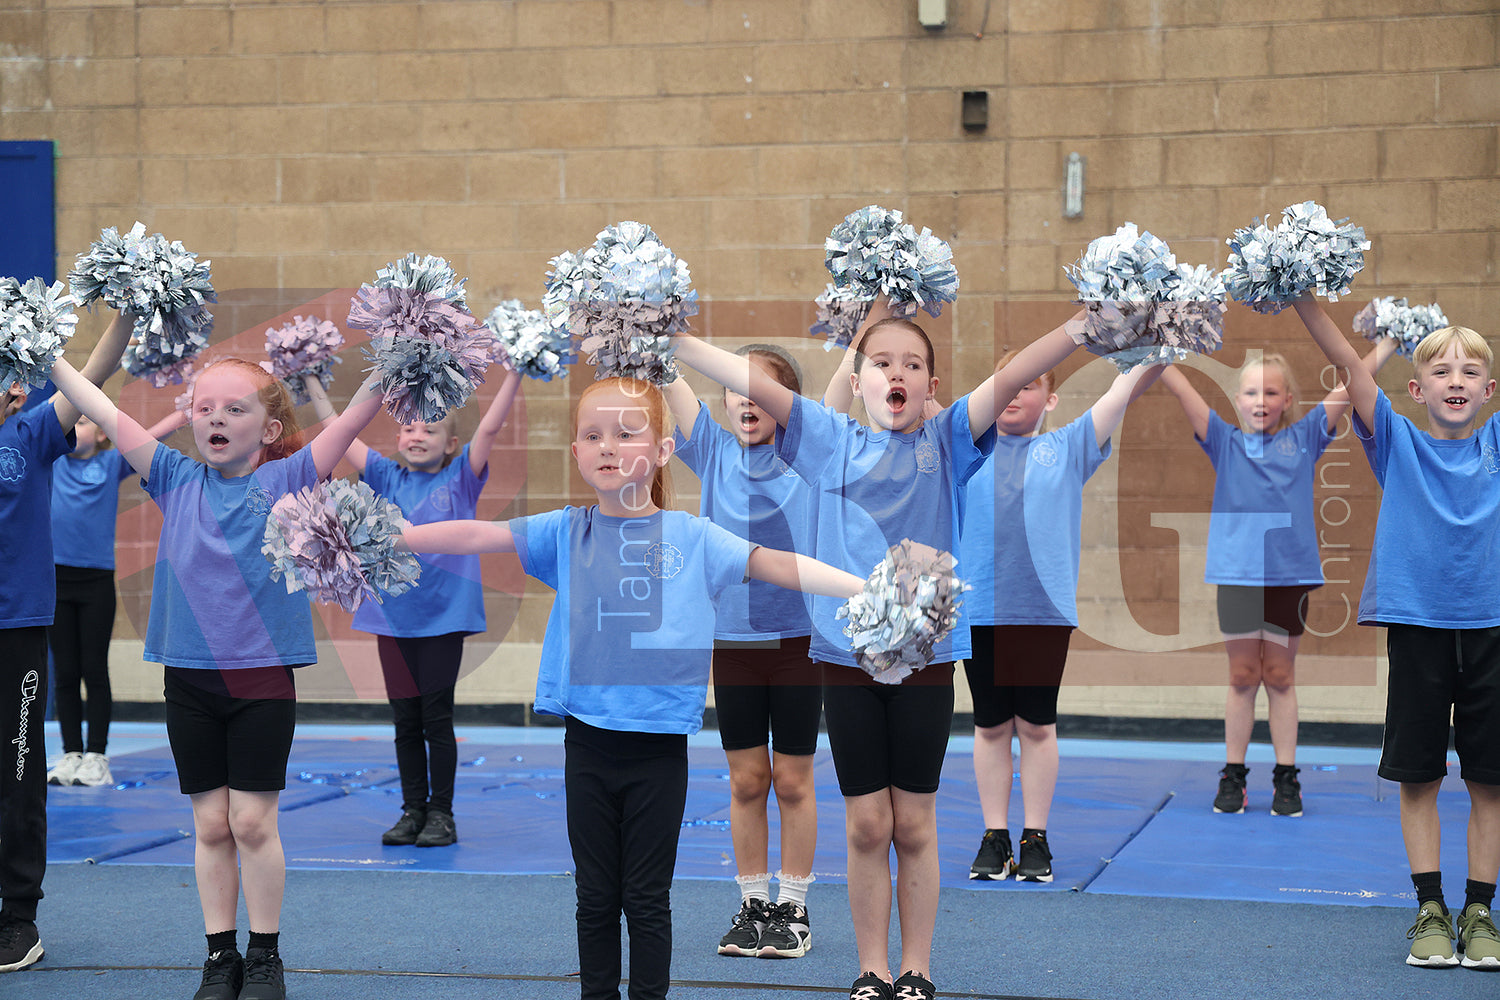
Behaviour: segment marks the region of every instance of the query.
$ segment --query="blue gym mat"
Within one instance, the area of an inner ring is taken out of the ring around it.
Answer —
[[[1306,816],[1296,819],[1269,817],[1269,764],[1252,763],[1250,811],[1240,816],[1215,816],[1209,807],[1217,780],[1217,764],[1171,757],[1175,748],[1143,745],[1142,756],[1125,758],[1064,751],[1049,827],[1056,879],[1050,884],[969,881],[968,868],[983,829],[969,752],[949,751],[937,804],[942,883],[990,892],[1082,890],[1144,896],[1399,905],[1410,898],[1394,785],[1378,786],[1370,764],[1303,765]],[[383,847],[378,837],[400,814],[400,790],[390,742],[384,738],[323,736],[334,727],[322,727],[320,734],[295,739],[279,822],[289,869],[373,869],[526,875],[567,873],[573,867],[566,834],[561,733],[529,731],[519,742],[460,741],[455,803],[460,842],[452,848]],[[177,788],[170,752],[159,744],[112,757],[114,788],[53,788],[48,799],[50,861],[189,866],[193,861],[191,810]],[[700,736],[689,749],[689,786],[676,877],[726,880],[733,875],[727,769],[722,752]],[[843,808],[829,752],[822,748],[814,764],[820,813],[816,877],[841,883],[847,874]],[[1456,777],[1439,800],[1448,842],[1443,867],[1456,875],[1466,870],[1461,847],[1468,802]],[[1015,836],[1022,825],[1018,788],[1009,825]],[[778,835],[774,806],[770,812],[773,866]]]

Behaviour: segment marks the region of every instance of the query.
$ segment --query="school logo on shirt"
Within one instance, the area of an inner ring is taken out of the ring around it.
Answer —
[[[253,515],[268,515],[273,505],[273,499],[269,491],[260,485],[252,485],[246,490],[245,501],[245,506]]]
[[[781,476],[796,476],[797,474],[794,469],[787,464],[784,460],[777,456],[774,460],[774,466]]]
[[[672,544],[658,541],[651,544],[644,553],[644,562],[649,573],[655,578],[664,580],[674,578],[683,568],[683,557],[681,551]]]
[[[1274,447],[1277,453],[1284,457],[1292,457],[1297,453],[1298,449],[1297,444],[1291,436],[1282,436],[1277,439]]]
[[[436,510],[442,512],[451,512],[453,508],[453,501],[450,489],[446,486],[441,486],[434,490],[430,496],[431,505]]]
[[[1036,440],[1030,449],[1031,459],[1043,467],[1052,467],[1056,465],[1059,457],[1056,447],[1052,442],[1045,440]]]
[[[1484,470],[1489,474],[1493,475],[1500,472],[1500,454],[1497,453],[1494,447],[1488,444],[1482,444],[1482,461]]]
[[[919,471],[925,473],[936,473],[940,467],[940,455],[937,446],[930,442],[924,441],[917,446],[915,453],[916,462]]]
[[[102,484],[106,481],[107,475],[102,465],[98,463],[85,463],[80,472],[80,480],[84,483],[92,485]]]
[[[9,482],[18,482],[25,476],[26,468],[26,463],[24,455],[15,449],[8,447],[0,448],[0,479]]]

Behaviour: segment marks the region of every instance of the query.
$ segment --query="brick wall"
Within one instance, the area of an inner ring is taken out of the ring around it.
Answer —
[[[220,334],[245,332],[330,289],[353,287],[408,249],[443,254],[466,276],[476,310],[513,295],[536,304],[547,259],[622,217],[646,220],[691,264],[711,335],[797,337],[823,281],[821,239],[845,212],[873,201],[899,208],[953,243],[964,296],[943,322],[945,387],[970,387],[988,372],[997,347],[1030,337],[1067,307],[1063,269],[1090,239],[1130,219],[1169,241],[1183,260],[1222,264],[1224,237],[1253,218],[1310,197],[1365,226],[1375,243],[1353,307],[1377,293],[1440,301],[1452,319],[1484,330],[1500,305],[1497,14],[1493,0],[952,0],[947,30],[923,30],[909,0],[519,0],[508,2],[8,0],[0,25],[0,139],[56,140],[60,272],[102,227],[142,221],[208,256],[227,299]],[[1181,614],[1172,532],[1149,525],[1153,465],[1173,468],[1170,500],[1179,513],[1201,508],[1209,476],[1167,401],[1146,398],[1121,438],[1120,505],[1116,540],[1139,557],[1125,600],[1115,602],[1080,651],[1107,656],[1110,636],[1142,627],[1172,633]],[[577,494],[566,453],[568,386],[527,385],[526,498],[537,509]],[[1318,366],[1296,328],[1234,312],[1224,364],[1267,342],[1299,348],[1308,372]],[[1085,213],[1062,218],[1062,166],[1070,151],[1088,157]],[[535,643],[548,594],[524,598],[508,647]],[[963,90],[988,93],[989,128],[965,133],[958,115]],[[1370,502],[1368,472],[1353,462],[1354,491]],[[103,327],[97,316],[84,322],[80,352]],[[125,605],[142,607],[144,594],[126,580]],[[526,677],[485,688],[526,691]],[[817,382],[826,356],[806,354]],[[495,656],[480,675],[508,674]],[[1334,639],[1327,656],[1356,655]]]

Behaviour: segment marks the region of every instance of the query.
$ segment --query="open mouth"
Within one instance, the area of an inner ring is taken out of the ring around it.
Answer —
[[[747,432],[753,431],[758,427],[760,420],[756,414],[749,412],[740,413],[739,420],[740,427]]]
[[[1464,397],[1448,397],[1445,401],[1446,404],[1452,407],[1458,408],[1466,405],[1468,400]]]
[[[214,447],[222,447],[228,445],[228,439],[224,434],[216,433],[209,436],[208,443]]]
[[[893,387],[888,393],[886,400],[889,407],[894,411],[900,410],[907,403],[907,394],[903,387]]]

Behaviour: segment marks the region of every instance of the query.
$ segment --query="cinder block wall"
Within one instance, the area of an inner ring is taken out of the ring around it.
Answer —
[[[848,210],[878,201],[951,240],[963,282],[962,300],[937,323],[945,401],[986,375],[999,349],[1026,341],[1069,313],[1063,268],[1093,238],[1129,219],[1169,241],[1182,260],[1222,265],[1224,237],[1253,219],[1309,197],[1365,226],[1375,243],[1353,300],[1331,308],[1341,321],[1377,293],[1440,301],[1451,318],[1486,331],[1500,304],[1497,23],[1495,0],[992,0],[951,0],[946,30],[924,30],[911,0],[516,0],[509,2],[8,0],[0,25],[0,138],[56,140],[60,273],[101,227],[142,221],[211,258],[223,302],[218,335],[251,352],[267,323],[315,303],[336,320],[344,292],[408,249],[445,255],[466,276],[477,312],[513,295],[536,305],[548,258],[623,217],[648,221],[689,263],[706,306],[700,327],[724,340],[790,338],[820,387],[830,361],[803,333],[822,282],[821,239]],[[1204,636],[1204,593],[1192,585],[1192,540],[1165,521],[1207,511],[1212,474],[1169,400],[1153,393],[1131,410],[1106,487],[1096,480],[1085,521],[1084,614],[1065,711],[1213,716],[1221,711],[1222,655]],[[566,452],[571,384],[529,385],[506,460],[526,477],[491,489],[489,516],[585,499]],[[521,582],[512,564],[494,570],[490,635],[472,641],[474,672],[460,689],[470,701],[524,701],[550,594]],[[1315,718],[1375,720],[1381,703],[1376,635],[1352,626],[1304,645],[1305,715]],[[156,697],[153,668],[135,666],[148,591],[152,513],[130,489],[122,501],[122,613],[115,660],[123,697]],[[1348,496],[1347,549],[1354,583],[1325,587],[1315,615],[1331,624],[1361,580],[1376,492],[1357,449],[1326,471],[1318,502]],[[1295,321],[1234,309],[1219,363],[1236,367],[1250,348],[1286,350],[1311,388],[1322,370]],[[323,664],[307,673],[303,692],[322,697],[370,697],[369,649],[330,613]],[[1065,367],[1064,412],[1080,413],[1108,378],[1076,362]],[[1071,151],[1087,157],[1085,213],[1062,218],[1063,164]],[[967,133],[958,117],[964,90],[988,95],[988,128]],[[121,397],[142,413],[159,413],[169,398],[130,386]],[[104,324],[93,316],[77,341],[82,355]],[[1383,380],[1400,392],[1406,375],[1397,360]],[[678,486],[691,507],[693,478],[680,469]],[[353,389],[355,362],[338,387]]]

